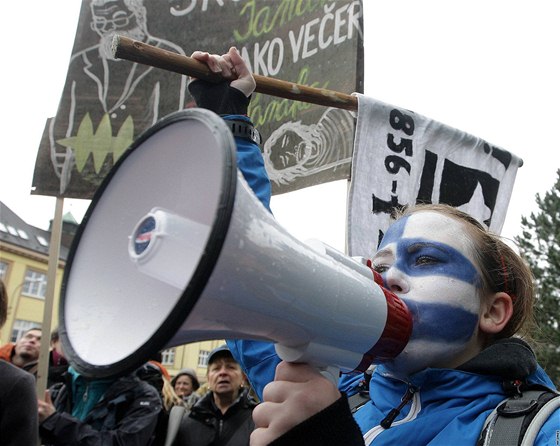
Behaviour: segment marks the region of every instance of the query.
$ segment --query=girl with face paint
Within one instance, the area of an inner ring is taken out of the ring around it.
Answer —
[[[485,288],[474,255],[477,249],[460,220],[435,210],[444,208],[434,206],[423,211],[404,216],[389,228],[383,239],[378,251],[372,260],[373,269],[382,275],[385,287],[399,296],[407,305],[413,316],[413,333],[405,350],[396,358],[386,365],[387,371],[396,377],[404,378],[427,367],[455,368],[481,351],[490,333],[499,331],[511,317],[513,306],[511,296],[504,292],[496,292]]]
[[[252,445],[299,443],[303,444],[374,445],[475,445],[487,416],[507,395],[503,387],[515,383],[538,383],[553,388],[553,384],[539,366],[529,345],[514,335],[522,333],[525,325],[532,320],[534,293],[531,273],[523,261],[513,250],[469,216],[451,207],[443,205],[423,205],[401,212],[387,231],[371,262],[372,268],[382,276],[384,286],[405,302],[413,316],[413,329],[409,343],[396,358],[376,367],[369,382],[369,400],[351,416],[346,396],[355,393],[362,376],[343,375],[337,390],[309,365],[281,363],[276,368],[274,380],[263,388],[263,401],[253,414],[258,429],[254,432]],[[553,413],[537,437],[535,444],[548,444],[558,426],[559,412]],[[237,341],[246,359],[251,357],[250,350],[258,351],[258,346]]]
[[[521,339],[532,320],[534,293],[531,273],[521,258],[506,244],[465,213],[446,205],[421,205],[402,211],[387,231],[371,262],[374,270],[381,275],[384,287],[396,294],[408,307],[413,317],[413,328],[409,343],[397,358],[375,367],[372,373],[342,375],[337,387],[310,365],[283,362],[278,357],[272,344],[260,341],[228,340],[229,349],[242,367],[262,402],[252,413],[256,428],[251,437],[251,446],[304,444],[309,445],[475,445],[488,415],[510,394],[508,389],[518,390],[531,383],[555,388],[539,364],[529,345]],[[244,61],[231,52],[223,56],[193,53],[193,57],[207,64],[212,71],[226,73],[231,82],[230,88],[237,88],[250,98],[252,77]],[[256,195],[268,207],[270,192],[264,169],[250,170],[263,165],[259,147],[250,150],[250,143],[237,141],[242,162],[238,166]],[[557,437],[560,414],[558,410],[549,417],[536,437],[534,445],[552,445]],[[364,389],[364,381],[369,382],[366,402],[352,413],[348,401]],[[214,93],[200,84],[198,90],[211,98]],[[219,114],[219,109],[207,107]]]

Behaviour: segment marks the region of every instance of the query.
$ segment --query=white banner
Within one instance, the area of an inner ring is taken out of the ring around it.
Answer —
[[[498,234],[502,229],[518,167],[523,163],[518,157],[479,138],[440,123],[408,110],[396,107],[358,94],[358,118],[352,165],[352,173],[348,209],[348,255],[371,257],[390,222],[390,210],[396,206],[420,202],[429,203],[447,203],[468,213]]]

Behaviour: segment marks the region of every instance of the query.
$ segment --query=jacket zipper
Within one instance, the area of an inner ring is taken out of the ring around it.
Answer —
[[[397,408],[391,410],[389,413],[380,424],[374,427],[364,434],[364,441],[366,445],[370,445],[373,440],[382,432],[387,429],[380,425],[393,414],[390,425],[400,425],[415,419],[421,409],[420,398],[416,388],[409,385],[405,394],[402,398],[401,402]],[[405,417],[398,421],[394,422],[394,420],[407,403],[412,400],[410,411]]]
[[[406,393],[401,399],[401,403],[397,407],[392,409],[386,417],[380,422],[380,426],[386,429],[390,428],[392,424],[401,411],[410,401],[413,397],[416,391],[415,387],[409,386]]]
[[[83,402],[86,402],[88,398],[89,384],[90,383],[86,383],[86,387],[82,398]]]

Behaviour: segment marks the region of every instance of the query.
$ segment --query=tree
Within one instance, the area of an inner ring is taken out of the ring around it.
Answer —
[[[537,193],[536,200],[539,211],[531,214],[528,218],[524,216],[521,221],[522,234],[515,237],[521,253],[526,259],[534,274],[537,294],[537,299],[535,309],[535,316],[538,327],[532,335],[536,343],[535,349],[538,359],[556,385],[560,387],[560,218],[560,169],[558,169],[556,182],[550,191],[546,192],[543,198]]]

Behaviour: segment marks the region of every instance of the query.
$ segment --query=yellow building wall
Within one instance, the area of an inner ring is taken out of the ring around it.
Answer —
[[[32,257],[27,255],[19,254],[3,249],[4,245],[0,245],[0,259],[8,264],[7,276],[4,278],[8,299],[8,315],[6,323],[0,332],[0,344],[6,344],[9,340],[15,320],[23,320],[35,322],[42,326],[45,303],[43,299],[22,295],[22,288],[24,283],[26,270],[29,268],[47,275],[48,265],[48,257],[37,255]],[[58,311],[60,290],[63,272],[63,268],[59,265],[56,276],[53,311],[51,322],[51,327],[54,329],[58,324]]]
[[[35,322],[42,326],[45,303],[43,299],[22,295],[22,289],[25,278],[26,270],[30,268],[46,275],[48,268],[48,257],[41,258],[39,254],[30,257],[29,253],[14,254],[15,249],[6,250],[4,245],[0,245],[0,259],[9,264],[7,274],[4,280],[8,297],[8,318],[0,333],[0,346],[10,341],[14,321],[23,320]],[[175,357],[172,364],[164,364],[172,378],[183,368],[191,368],[195,370],[203,391],[206,380],[206,366],[199,365],[200,350],[208,352],[223,344],[224,340],[213,340],[189,344],[175,347]],[[60,292],[63,274],[63,269],[61,265],[57,270],[54,301],[52,312],[51,329],[58,327],[58,311],[60,299]],[[48,340],[48,336],[43,337]]]

